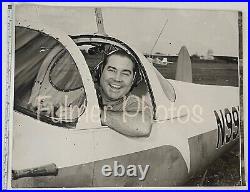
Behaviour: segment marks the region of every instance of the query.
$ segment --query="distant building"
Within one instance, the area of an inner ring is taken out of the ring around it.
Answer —
[[[207,60],[214,60],[214,56],[213,51],[212,49],[209,49],[207,53]]]
[[[207,55],[203,56],[204,55],[200,56],[201,61],[202,60],[214,60],[214,54],[212,49],[210,49],[207,51]]]

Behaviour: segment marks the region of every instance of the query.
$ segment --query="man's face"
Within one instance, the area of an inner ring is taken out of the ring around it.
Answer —
[[[121,98],[127,94],[130,90],[133,83],[133,69],[134,65],[132,61],[127,57],[118,55],[111,55],[108,59],[107,63],[104,68],[101,77],[100,81],[100,85],[103,91],[104,95],[105,96],[110,100],[116,100]]]

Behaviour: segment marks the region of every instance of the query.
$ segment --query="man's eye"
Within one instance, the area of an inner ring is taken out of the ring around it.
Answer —
[[[121,73],[125,76],[129,76],[131,74],[129,73],[125,73],[127,72],[123,73]]]
[[[108,69],[109,72],[115,72],[115,70],[113,69]]]

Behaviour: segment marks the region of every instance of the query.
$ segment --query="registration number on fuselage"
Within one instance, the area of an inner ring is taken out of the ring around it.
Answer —
[[[219,148],[228,143],[232,140],[234,140],[238,137],[239,133],[239,127],[240,123],[239,116],[239,106],[235,107],[232,107],[231,110],[227,108],[226,108],[223,110],[214,111],[214,112],[216,119],[218,129],[218,133],[217,142],[216,148]]]

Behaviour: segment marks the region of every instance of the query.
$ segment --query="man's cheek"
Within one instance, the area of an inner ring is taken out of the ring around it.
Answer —
[[[125,95],[130,91],[130,87],[126,86],[128,87],[123,88],[122,91],[123,95]]]

